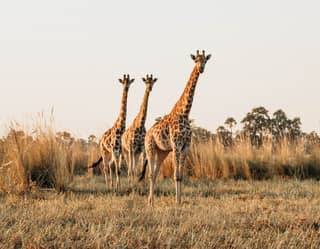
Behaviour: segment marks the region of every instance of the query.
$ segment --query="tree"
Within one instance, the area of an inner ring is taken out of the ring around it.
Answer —
[[[315,144],[320,144],[320,138],[317,132],[313,131],[308,134],[306,134],[306,138],[308,143]]]
[[[297,138],[301,136],[302,133],[301,128],[301,121],[299,117],[295,117],[294,119],[289,121],[289,138],[293,141],[297,139]]]
[[[272,123],[272,134],[274,138],[278,141],[281,139],[286,138],[292,141],[296,140],[296,139],[302,135],[301,126],[301,122],[300,118],[296,117],[295,118],[291,120],[287,118],[287,116],[283,110],[279,109],[273,114]]]
[[[227,130],[224,126],[219,126],[216,130],[218,139],[221,144],[222,144],[226,147],[231,146],[232,144],[232,139],[231,132]]]
[[[224,123],[230,130],[232,136],[232,128],[237,124],[236,120],[232,117],[229,117],[229,119],[228,117]]]
[[[251,112],[249,112],[241,122],[244,126],[243,129],[245,133],[250,139],[252,145],[258,146],[262,145],[263,137],[265,135],[271,131],[271,120],[268,114],[268,110],[262,106],[260,107],[253,108]]]
[[[287,137],[290,127],[289,128],[290,121],[283,110],[280,109],[273,113],[272,123],[271,121],[272,129],[272,134],[274,138],[278,141],[283,138],[286,137]]]

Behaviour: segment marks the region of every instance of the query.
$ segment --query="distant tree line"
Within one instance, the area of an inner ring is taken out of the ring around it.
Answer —
[[[314,131],[308,134],[303,132],[301,129],[301,121],[299,117],[295,117],[292,119],[288,118],[285,112],[281,109],[277,110],[270,116],[268,110],[262,106],[254,108],[249,112],[246,115],[241,121],[243,127],[234,134],[233,129],[237,123],[235,119],[231,117],[227,118],[224,124],[226,126],[219,126],[216,130],[217,139],[225,146],[231,146],[235,141],[243,139],[249,139],[252,145],[258,147],[262,145],[264,141],[268,141],[277,142],[285,140],[289,142],[293,143],[299,139],[305,139],[313,143],[320,143],[320,136]]]

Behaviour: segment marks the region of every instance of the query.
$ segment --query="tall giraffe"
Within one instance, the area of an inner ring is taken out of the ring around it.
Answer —
[[[126,124],[127,101],[128,91],[130,86],[134,79],[130,79],[129,74],[123,75],[123,79],[119,79],[119,81],[123,86],[123,91],[122,95],[120,112],[118,117],[116,121],[113,126],[104,133],[100,141],[100,150],[101,156],[91,167],[96,167],[103,160],[103,170],[105,178],[106,186],[108,182],[107,171],[107,166],[109,169],[110,183],[110,187],[113,188],[112,164],[115,164],[116,180],[116,189],[118,190],[120,186],[120,180],[119,176],[120,168],[120,156],[122,151],[121,140],[122,134],[124,133]]]
[[[147,158],[149,166],[150,188],[148,201],[149,205],[153,205],[153,200],[155,181],[160,169],[161,164],[168,154],[172,151],[174,167],[174,171],[176,195],[176,201],[179,205],[181,202],[181,191],[182,171],[190,144],[192,132],[190,127],[189,116],[199,75],[204,72],[206,62],[210,59],[211,55],[206,56],[203,50],[201,55],[198,50],[196,55],[191,55],[191,57],[194,61],[195,65],[188,82],[181,96],[174,106],[171,112],[153,125],[147,132],[145,140],[145,146]],[[145,167],[142,171],[145,172]]]
[[[133,176],[136,176],[136,165],[141,154],[145,152],[144,143],[145,136],[146,132],[145,124],[147,113],[148,104],[149,96],[154,84],[158,79],[153,77],[152,73],[149,77],[148,73],[145,78],[142,79],[144,83],[145,81],[146,87],[142,103],[139,111],[131,126],[125,131],[122,137],[122,154],[127,161],[128,165],[128,175],[130,182]]]

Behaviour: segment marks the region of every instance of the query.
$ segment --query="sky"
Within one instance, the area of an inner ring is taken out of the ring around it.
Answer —
[[[0,136],[5,134],[7,125],[13,120],[29,123],[39,112],[48,116],[53,108],[56,130],[68,130],[77,136],[86,137],[90,134],[100,135],[115,122],[119,112],[122,87],[117,80],[126,72],[136,79],[129,89],[127,124],[128,127],[138,112],[145,88],[141,78],[150,72],[158,78],[151,92],[146,126],[150,128],[155,118],[168,113],[180,96],[194,66],[189,54],[203,49],[212,55],[199,79],[190,116],[198,125],[213,131],[229,117],[233,117],[239,122],[253,107],[264,106],[272,113],[281,108],[286,112],[289,118],[301,117],[303,131],[320,131],[320,30],[319,1],[271,0],[267,1],[253,0],[232,1],[202,0],[193,1],[145,0],[128,1],[64,0],[47,1],[41,0],[0,1]]]

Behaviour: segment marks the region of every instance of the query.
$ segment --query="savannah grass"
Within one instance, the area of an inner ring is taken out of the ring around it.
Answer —
[[[76,139],[66,132],[57,133],[51,125],[42,122],[34,125],[30,132],[20,126],[14,125],[0,141],[0,248],[204,248],[320,248],[320,185],[318,180],[320,176],[320,145],[302,139],[291,143],[285,140],[274,143],[266,141],[261,147],[255,147],[247,140],[236,141],[231,147],[225,147],[216,139],[209,137],[203,141],[193,139],[184,172],[183,189],[183,203],[178,207],[174,202],[174,183],[172,179],[173,167],[169,155],[162,167],[162,175],[157,180],[155,208],[147,207],[148,180],[129,188],[126,179],[122,180],[121,190],[117,193],[106,188],[103,177],[87,173],[87,167],[100,156],[97,143]],[[126,174],[124,169],[121,175],[124,179]]]
[[[55,132],[51,122],[46,122],[42,116],[32,127],[31,132],[25,131],[22,126],[14,125],[10,126],[7,136],[0,139],[0,191],[10,193],[25,193],[33,186],[54,188],[58,191],[64,191],[75,175],[86,174],[88,166],[99,157],[98,143],[74,138],[67,132]],[[184,176],[191,179],[243,179],[252,180],[271,179],[275,177],[291,177],[301,179],[315,178],[320,179],[320,145],[301,138],[292,143],[284,139],[277,142],[265,141],[261,147],[252,146],[248,139],[242,139],[234,142],[232,146],[224,147],[218,140],[208,135],[204,140],[193,137],[190,150],[184,170]],[[170,154],[161,167],[163,177],[171,177],[174,172]]]
[[[122,186],[120,193],[106,191],[103,177],[99,176],[75,178],[68,191],[60,194],[48,190],[31,192],[24,196],[10,195],[0,196],[0,248],[189,248],[320,248],[320,186],[318,181],[310,180],[277,179],[258,181],[233,180],[197,181],[184,181],[184,189],[183,202],[181,206],[177,206],[174,202],[174,185],[171,179],[161,180],[157,186],[155,208],[147,207],[147,187],[138,185],[135,192],[128,192],[128,186]]]
[[[271,179],[274,177],[291,177],[301,179],[311,178],[320,179],[320,144],[316,143],[310,143],[301,139],[291,143],[284,139],[275,144],[270,141],[266,141],[262,146],[258,147],[252,146],[249,140],[244,139],[240,141],[235,142],[234,145],[226,148],[218,141],[210,137],[208,140],[200,143],[196,142],[192,143],[185,170],[185,174],[190,177],[196,179],[243,179],[252,180]],[[170,155],[164,163],[162,169],[163,176],[172,176],[173,172],[173,167]]]
[[[1,140],[0,147],[0,191],[7,193],[11,193],[22,194],[28,192],[33,186],[49,188],[53,188],[59,192],[65,190],[67,185],[72,181],[74,174],[82,171],[86,171],[87,164],[91,153],[91,147],[82,145],[80,141],[72,141],[72,138],[62,136],[69,133],[55,133],[50,123],[40,120],[33,128],[30,132],[24,131],[22,127],[16,124],[9,127],[8,135]]]

